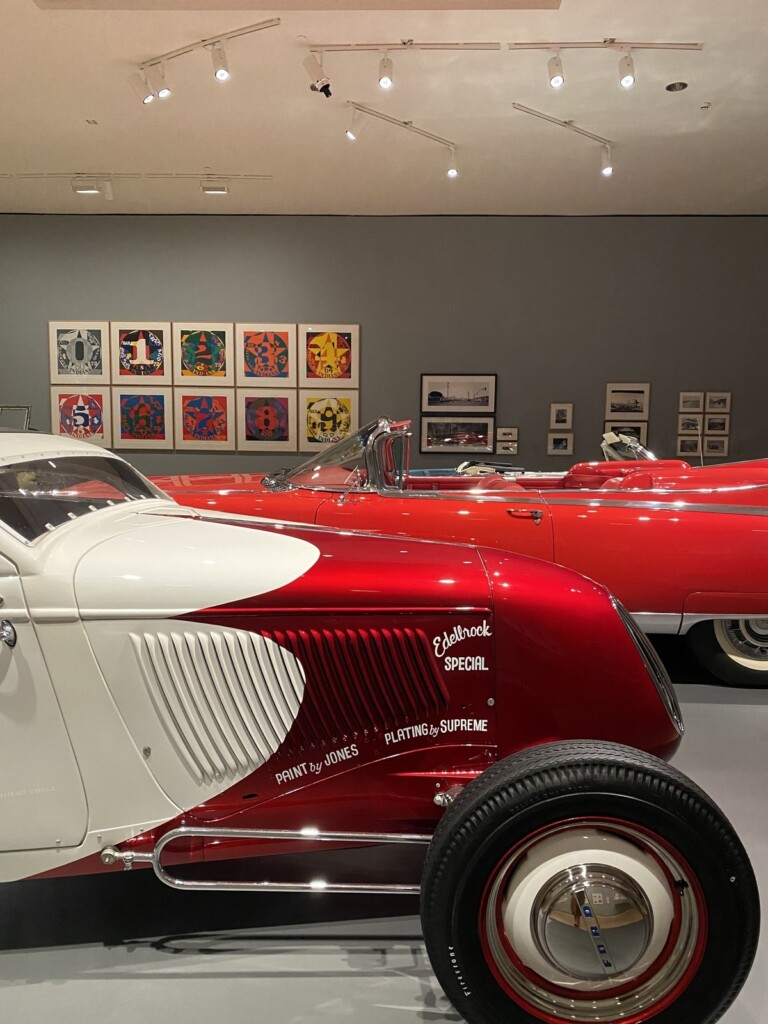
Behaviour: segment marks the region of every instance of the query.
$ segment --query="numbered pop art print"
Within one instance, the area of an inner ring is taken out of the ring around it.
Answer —
[[[296,358],[296,325],[275,323],[237,323],[235,327],[235,342],[236,382],[238,386],[271,388],[285,386],[296,386],[297,379]]]
[[[236,433],[234,409],[234,389],[214,389],[196,390],[176,387],[175,392],[176,448],[219,450],[234,450]]]
[[[358,392],[326,392],[319,390],[299,390],[299,451],[316,451],[349,437],[358,429]]]
[[[111,326],[111,349],[112,379],[115,384],[130,385],[132,381],[151,380],[152,385],[160,386],[171,385],[173,377],[171,322],[113,322]]]
[[[320,384],[329,385],[335,388],[359,388],[359,325],[313,325],[301,324],[299,328],[299,342],[300,362],[299,385],[305,387],[316,387]]]
[[[233,325],[229,323],[192,323],[176,322],[173,326],[173,347],[174,379],[175,385],[208,387],[215,386],[232,386],[234,382],[232,351]]]
[[[173,412],[170,388],[163,388],[130,386],[121,388],[113,387],[113,448],[146,448],[169,449],[174,447]]]
[[[83,388],[74,390],[70,387],[59,386],[51,388],[51,433],[93,443],[105,447],[111,447],[112,440],[111,423],[110,388]]]
[[[49,330],[50,384],[72,384],[80,379],[88,386],[95,384],[110,384],[109,322],[103,321],[50,321]]]
[[[238,389],[237,394],[237,446],[239,450],[270,451],[296,451],[298,446],[296,428],[296,391],[283,389],[243,390]]]

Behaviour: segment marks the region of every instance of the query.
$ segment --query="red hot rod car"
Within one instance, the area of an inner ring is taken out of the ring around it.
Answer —
[[[733,685],[760,686],[768,685],[768,546],[765,541],[768,512],[768,461],[697,468],[679,460],[580,463],[565,473],[421,476],[409,473],[410,424],[381,419],[298,467],[264,476],[247,474],[156,478],[157,485],[184,503],[201,507],[381,533],[482,544],[558,562],[605,584],[620,598],[646,633],[686,634],[694,654],[717,679]]]
[[[755,953],[759,915],[755,878],[744,850],[725,817],[697,787],[664,761],[679,744],[683,724],[669,679],[642,631],[604,588],[567,569],[492,549],[352,534],[179,507],[117,456],[85,444],[41,434],[5,434],[0,443],[0,786],[5,796],[0,833],[0,880],[104,871],[115,865],[148,867],[175,888],[421,893],[425,941],[437,977],[460,1012],[471,1022],[689,1022],[713,1022],[735,998]],[[240,869],[260,856],[305,850],[322,865],[322,850],[370,848],[405,844],[427,850],[421,883],[330,881],[321,865],[308,882],[244,880]]]

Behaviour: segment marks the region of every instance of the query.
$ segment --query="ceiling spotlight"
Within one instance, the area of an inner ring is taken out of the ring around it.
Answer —
[[[200,181],[200,186],[201,192],[205,195],[227,195],[229,191],[228,181],[224,179],[207,178]]]
[[[446,174],[450,179],[456,179],[459,175],[458,165],[456,157],[456,150],[452,147],[449,152],[449,159]]]
[[[351,141],[357,140],[366,122],[360,110],[354,108],[352,114],[349,124],[345,132],[346,137]]]
[[[381,58],[379,65],[379,70],[378,85],[383,90],[388,90],[392,88],[393,84],[393,64],[391,59],[386,55]]]
[[[311,80],[310,90],[321,93],[327,98],[331,98],[330,80],[326,75],[321,62],[315,52],[310,52],[303,62],[303,64]]]
[[[603,177],[611,177],[613,174],[613,170],[612,155],[610,146],[603,146],[602,157],[601,173]]]
[[[164,66],[157,64],[149,67],[145,71],[147,83],[153,95],[160,99],[168,98],[171,94],[171,90],[166,82]]]
[[[634,62],[630,52],[626,52],[619,61],[619,80],[620,86],[624,89],[631,89],[635,84],[635,73]]]
[[[563,73],[562,62],[558,52],[548,60],[548,70],[549,84],[551,88],[556,89],[562,88],[565,82]]]
[[[146,80],[143,74],[137,71],[130,76],[129,81],[137,95],[145,105],[153,102],[155,97],[152,89]]]
[[[211,50],[214,73],[216,80],[222,82],[227,81],[230,77],[227,60],[221,41],[217,41],[213,45]]]

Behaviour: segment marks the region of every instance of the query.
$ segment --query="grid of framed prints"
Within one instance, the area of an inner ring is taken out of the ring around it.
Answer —
[[[49,324],[52,432],[108,447],[261,451],[309,451],[344,438],[357,429],[359,420],[359,325],[303,325],[276,323],[161,322],[147,321],[56,321]]]
[[[494,419],[496,408],[496,374],[421,374],[421,418],[420,451],[424,453],[492,453],[494,449]]]
[[[730,418],[731,408],[731,392],[717,391],[706,392],[700,391],[681,391],[679,397],[677,452],[678,457],[725,458],[729,453]]]

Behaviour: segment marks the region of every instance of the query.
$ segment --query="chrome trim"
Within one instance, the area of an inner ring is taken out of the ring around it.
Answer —
[[[679,632],[682,635],[686,633],[695,625],[701,622],[708,621],[714,621],[731,619],[735,620],[750,619],[756,619],[768,617],[768,610],[763,614],[747,614],[742,611],[737,612],[726,612],[693,614],[684,614],[682,620]]]
[[[615,500],[604,498],[594,498],[585,496],[580,498],[553,497],[548,493],[537,493],[531,496],[515,494],[513,501],[544,501],[549,505],[630,508],[654,511],[717,513],[740,514],[760,516],[768,516],[768,508],[749,505],[735,505],[696,503],[689,502],[682,499],[674,500]]]
[[[0,643],[4,643],[10,648],[15,647],[17,640],[17,633],[12,623],[8,620],[2,620],[0,623]]]
[[[362,893],[371,894],[400,894],[411,895],[421,893],[420,885],[345,883],[328,883],[317,881],[305,883],[208,881],[178,878],[168,873],[159,861],[165,846],[178,839],[195,838],[218,840],[271,840],[365,844],[429,844],[433,836],[424,834],[392,833],[323,832],[312,828],[297,830],[263,829],[222,829],[182,826],[165,833],[150,852],[123,851],[113,846],[102,849],[100,856],[105,866],[121,862],[126,870],[130,870],[135,862],[150,864],[159,880],[171,888],[185,890],[301,892],[328,892],[348,894]]]
[[[621,602],[612,595],[612,600],[619,615],[633,640],[638,651],[653,681],[657,691],[672,722],[680,735],[684,734],[685,729],[679,702],[668,673],[656,650]]]
[[[683,616],[679,613],[630,612],[631,616],[645,634],[680,634]]]

